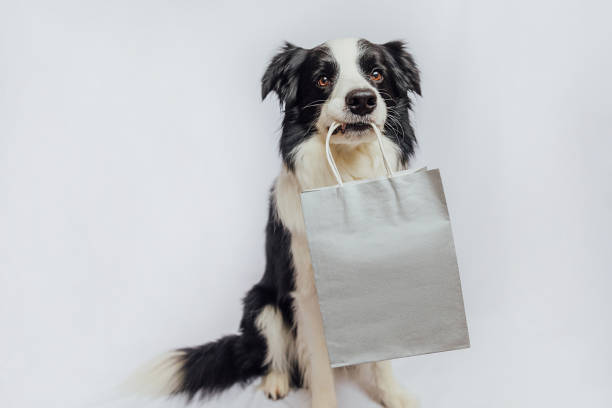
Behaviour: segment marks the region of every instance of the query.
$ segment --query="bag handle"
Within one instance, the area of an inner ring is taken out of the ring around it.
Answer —
[[[327,134],[326,139],[326,154],[329,165],[337,181],[339,186],[343,185],[342,179],[339,172],[335,162],[331,153],[330,144],[330,140],[333,133],[340,125],[339,123],[333,122],[330,127]],[[378,142],[383,158],[384,165],[386,169],[388,177],[392,177],[393,173],[388,159],[385,153],[383,144],[381,132],[375,124],[371,123],[372,128],[376,134]]]

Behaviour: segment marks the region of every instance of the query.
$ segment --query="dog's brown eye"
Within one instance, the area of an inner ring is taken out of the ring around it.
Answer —
[[[317,85],[321,87],[325,87],[329,86],[330,82],[329,78],[325,76],[322,76],[318,79],[317,84]]]
[[[370,75],[370,79],[375,82],[379,82],[382,81],[383,77],[381,72],[377,70],[374,70]]]

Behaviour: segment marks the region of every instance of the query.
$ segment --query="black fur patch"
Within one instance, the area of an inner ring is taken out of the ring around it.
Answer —
[[[360,40],[359,45],[362,50],[359,63],[365,78],[374,70],[382,71],[384,80],[379,83],[370,82],[377,88],[387,107],[388,115],[385,124],[384,134],[398,145],[401,153],[400,160],[403,165],[407,164],[415,149],[416,139],[409,115],[411,104],[410,94],[414,93],[421,96],[420,77],[418,69],[411,55],[405,50],[404,43],[400,41],[389,42],[381,45],[371,43],[366,40]]]
[[[266,348],[265,340],[257,333],[249,329],[238,335],[226,336],[218,340],[197,347],[180,349],[186,354],[182,360],[182,374],[183,382],[175,393],[185,393],[190,399],[200,392],[201,397],[208,397],[224,390],[237,383],[246,383],[253,378],[264,374],[266,370],[264,363]]]
[[[279,146],[281,155],[286,165],[292,170],[295,168],[291,154],[294,149],[312,135],[315,130],[315,124],[320,114],[320,108],[332,92],[333,87],[323,88],[316,86],[318,76],[325,75],[332,80],[337,74],[337,65],[328,48],[323,45],[308,50],[286,43],[281,52],[272,59],[262,79],[262,99],[266,97],[271,91],[275,92],[284,108],[284,114],[282,130]]]

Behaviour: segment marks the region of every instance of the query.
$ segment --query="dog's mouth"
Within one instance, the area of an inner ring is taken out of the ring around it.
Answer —
[[[357,123],[343,123],[334,130],[333,134],[341,133],[342,134],[349,132],[358,132],[365,131],[371,129],[372,125],[368,123],[363,122],[359,122]]]

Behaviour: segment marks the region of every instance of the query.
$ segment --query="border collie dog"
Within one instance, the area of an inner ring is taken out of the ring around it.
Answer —
[[[262,99],[274,91],[285,108],[280,146],[283,164],[271,190],[265,249],[267,262],[263,277],[246,295],[239,333],[196,347],[179,349],[167,355],[158,366],[156,384],[163,382],[166,393],[208,396],[224,390],[236,383],[245,383],[262,376],[260,388],[270,399],[284,398],[292,387],[310,388],[313,408],[337,407],[333,373],[328,357],[301,207],[300,194],[304,190],[337,184],[325,157],[325,137],[333,121],[342,124],[331,137],[332,153],[344,181],[370,179],[387,175],[372,123],[384,134],[383,144],[395,170],[405,169],[417,143],[409,117],[412,93],[420,95],[419,72],[412,57],[399,40],[378,45],[362,39],[342,39],[327,42],[309,50],[287,43],[271,61],[262,79]],[[390,362],[375,362],[344,368],[348,374],[360,378],[366,392],[376,401],[389,408],[414,407],[415,403],[403,390],[392,374]]]

